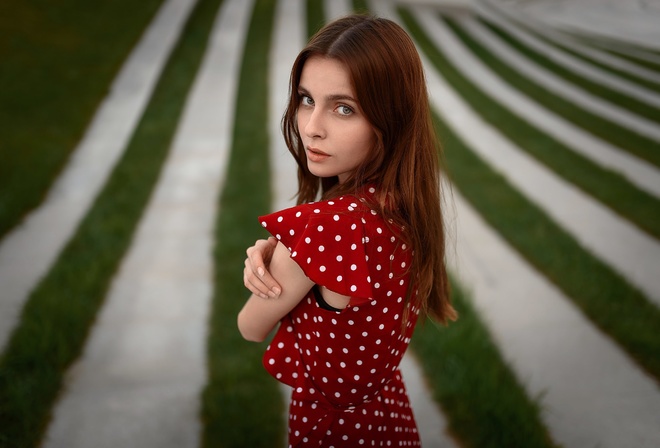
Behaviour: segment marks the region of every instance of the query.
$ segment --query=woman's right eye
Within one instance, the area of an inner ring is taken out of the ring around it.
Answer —
[[[312,98],[306,95],[302,95],[301,98],[301,103],[306,106],[313,106],[314,104],[314,102]]]

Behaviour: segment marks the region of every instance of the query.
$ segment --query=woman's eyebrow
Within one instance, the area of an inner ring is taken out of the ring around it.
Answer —
[[[351,101],[358,104],[357,100],[350,95],[346,94],[330,94],[324,98],[328,101]],[[299,86],[298,89],[299,94],[312,97],[307,90],[303,86]]]

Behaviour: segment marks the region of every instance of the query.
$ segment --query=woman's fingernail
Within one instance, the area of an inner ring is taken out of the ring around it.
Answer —
[[[272,289],[272,293],[273,291],[275,295],[279,295],[281,292],[282,291],[278,288],[276,287]]]
[[[259,267],[257,270],[259,275],[263,277],[265,273],[263,269],[264,268]]]
[[[268,296],[272,298],[276,297],[277,294],[274,291],[270,290],[268,292]]]

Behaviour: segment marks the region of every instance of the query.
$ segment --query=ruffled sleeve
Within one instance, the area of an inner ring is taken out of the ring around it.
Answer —
[[[368,240],[365,235],[363,212],[354,201],[349,199],[335,202],[331,201],[301,205],[260,217],[260,221],[263,227],[286,246],[291,253],[291,257],[303,270],[306,276],[315,283],[339,294],[352,297],[351,305],[357,305],[371,299],[373,295],[371,280],[367,263],[368,259],[365,244]]]

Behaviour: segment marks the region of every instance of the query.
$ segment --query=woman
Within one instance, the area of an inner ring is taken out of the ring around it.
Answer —
[[[289,446],[419,446],[419,435],[398,366],[410,340],[420,312],[444,323],[457,317],[449,301],[449,288],[444,261],[444,235],[439,186],[438,145],[433,132],[422,64],[410,37],[397,25],[389,20],[352,15],[328,24],[314,36],[293,63],[290,100],[283,119],[284,138],[299,167],[298,206],[260,218],[262,225],[275,237],[249,248],[243,280],[252,294],[237,317],[239,329],[246,340],[261,341],[281,323],[264,356],[264,366],[277,379],[293,387],[289,421]]]

